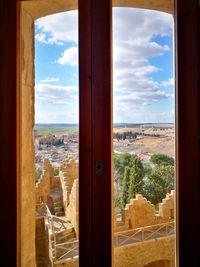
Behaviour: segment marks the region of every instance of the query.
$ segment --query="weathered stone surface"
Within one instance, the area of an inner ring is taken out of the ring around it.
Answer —
[[[54,264],[54,267],[78,267],[79,265],[79,259],[80,258],[76,257],[73,259],[64,260]]]
[[[174,214],[175,198],[175,190],[172,190],[170,194],[167,194],[166,198],[164,199],[163,200],[161,204],[160,202],[159,209],[159,215],[165,220],[174,219]]]
[[[122,211],[122,221],[119,222],[114,219],[114,224],[115,232],[120,231],[142,227],[167,222],[174,220],[174,210],[175,196],[175,192],[173,189],[169,195],[169,193],[167,194],[165,200],[164,198],[161,204],[160,202],[158,214],[156,211],[154,205],[152,204],[145,198],[141,195],[136,195],[136,199],[131,199],[130,201]]]
[[[26,0],[23,5],[26,10],[31,14],[34,19],[51,14],[70,10],[74,10],[78,9],[78,1],[76,0],[40,0]],[[152,1],[146,0],[113,0],[113,6],[118,7],[130,7],[141,8],[157,10],[173,14],[174,4],[173,0],[150,0]]]
[[[70,157],[61,165],[60,169],[60,173],[59,173],[61,184],[63,191],[63,201],[65,208],[69,205],[69,197],[71,193],[72,187],[75,179],[78,179],[78,165],[75,160],[71,157]]]
[[[117,248],[114,249],[114,267],[142,267],[152,262],[158,261],[161,260],[169,260],[170,264],[169,267],[174,267],[175,265],[175,240],[174,236],[170,236],[162,238],[156,239],[155,239],[144,242],[132,244],[133,245],[128,245]]]
[[[78,180],[77,178],[74,182],[69,199],[69,204],[65,209],[66,218],[71,221],[72,224],[75,230],[77,236],[78,238],[78,233],[79,227],[78,229],[79,223],[79,214],[78,197],[78,193],[79,187]]]
[[[37,182],[35,191],[36,195],[36,204],[42,202],[47,203],[48,196],[56,183],[55,181],[54,183],[54,170],[50,163],[48,159],[45,159],[43,163],[42,174],[38,182]]]
[[[44,217],[39,217],[37,218],[36,219],[36,236],[35,240],[36,246],[36,261],[37,267],[48,266],[49,262],[49,249],[47,231],[46,233]]]
[[[128,227],[129,228],[136,228],[150,225],[155,224],[155,208],[145,197],[144,199],[142,195],[136,195],[136,197],[135,199],[131,199],[129,204],[126,205],[125,212],[125,223]]]
[[[33,49],[33,38],[34,34],[33,27],[33,21],[30,15],[24,10],[22,10],[22,25],[25,25],[22,29],[21,44],[22,42],[22,71],[21,75],[22,79],[22,95],[21,99],[22,113],[21,117],[22,123],[21,128],[22,132],[21,137],[21,211],[21,258],[21,266],[26,267],[35,266],[35,177],[34,172],[35,168],[34,163],[34,146],[33,141],[34,111],[34,91],[33,87],[34,83],[34,72]]]

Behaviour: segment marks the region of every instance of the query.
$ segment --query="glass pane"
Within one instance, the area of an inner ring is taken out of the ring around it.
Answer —
[[[68,12],[55,14],[41,18],[35,21],[35,128],[34,132],[35,148],[35,182],[36,204],[36,262],[37,266],[62,266],[73,266],[78,266],[78,212],[78,184],[79,138],[78,112],[79,114],[78,99],[78,11],[70,11]]]
[[[175,110],[174,89],[173,43],[173,16],[166,13],[151,10],[128,8],[113,8],[113,114],[114,180],[114,226],[113,230],[114,234],[113,244],[114,248],[114,266],[132,267],[175,266],[175,227],[174,220],[175,204],[175,149],[174,142],[175,138],[174,115]]]

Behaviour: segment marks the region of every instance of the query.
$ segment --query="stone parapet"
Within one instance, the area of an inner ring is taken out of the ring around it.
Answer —
[[[121,213],[121,217],[122,217],[121,221],[117,221],[115,217],[114,223],[115,231],[115,232],[138,228],[146,226],[168,222],[172,221],[174,218],[174,206],[175,196],[175,192],[174,190],[169,193],[166,196],[159,205],[159,210],[160,211],[156,212],[155,206],[140,194],[136,195],[136,199],[131,199],[130,201],[122,211]]]
[[[167,194],[165,199],[162,200],[162,203],[159,204],[159,213],[160,217],[161,217],[165,220],[174,219],[174,215],[175,199],[175,190],[172,190],[171,193],[169,193]]]
[[[43,163],[42,172],[42,174],[39,180],[36,185],[35,189],[36,199],[36,204],[43,202],[47,203],[47,199],[50,192],[57,183],[58,183],[56,178],[54,182],[54,170],[48,159],[45,159]]]

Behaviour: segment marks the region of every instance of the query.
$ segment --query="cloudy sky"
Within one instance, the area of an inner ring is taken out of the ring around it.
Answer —
[[[113,105],[114,113],[114,122],[141,123],[153,122],[157,123],[162,122],[174,122],[174,96],[172,34],[173,26],[173,20],[171,15],[159,12],[147,10],[122,8],[114,8],[113,13],[113,91],[114,101]],[[35,26],[35,63],[36,67],[35,80],[35,123],[78,123],[78,15],[77,11],[71,11],[69,12],[57,14],[42,18],[36,21]]]

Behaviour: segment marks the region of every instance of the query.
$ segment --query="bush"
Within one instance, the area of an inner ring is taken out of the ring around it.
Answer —
[[[159,166],[162,165],[169,165],[174,166],[174,160],[173,158],[168,156],[169,155],[161,154],[155,154],[151,156],[150,161],[152,163]]]

